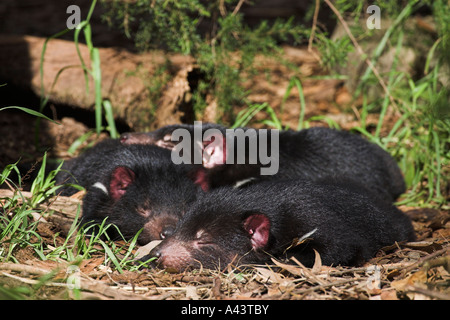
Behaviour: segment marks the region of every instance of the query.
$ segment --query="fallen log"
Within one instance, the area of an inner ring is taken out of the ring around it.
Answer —
[[[101,66],[102,87],[101,94],[103,99],[107,99],[112,103],[114,117],[122,120],[131,128],[135,130],[143,130],[155,121],[152,116],[152,103],[149,96],[149,87],[156,84],[150,83],[158,69],[165,68],[164,72],[169,73],[169,79],[173,78],[174,82],[169,81],[161,90],[173,94],[173,90],[165,90],[174,86],[179,88],[179,80],[176,76],[181,70],[187,79],[188,70],[192,69],[192,58],[188,56],[167,54],[157,50],[148,53],[136,54],[120,48],[99,48]],[[93,79],[89,74],[87,86],[82,66],[75,43],[71,41],[56,39],[52,39],[47,44],[44,56],[42,81],[44,92],[52,103],[93,111],[95,104],[95,91]],[[31,91],[37,96],[41,96],[41,57],[46,39],[32,36],[20,36],[0,35],[0,60],[2,64],[0,71],[0,83],[8,84],[2,91],[4,95],[8,95],[8,85],[27,91]],[[180,93],[181,97],[176,98],[162,94],[156,105],[161,105],[165,109],[164,114],[170,113],[172,122],[179,122],[184,113],[176,110],[185,92],[190,90],[189,86],[183,86],[184,90]],[[80,54],[87,68],[91,68],[90,54],[87,45],[78,44]]]

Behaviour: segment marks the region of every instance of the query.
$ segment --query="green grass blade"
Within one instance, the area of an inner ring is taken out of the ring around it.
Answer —
[[[99,239],[98,241],[102,246],[104,249],[107,256],[112,262],[119,272],[119,273],[123,273],[123,270],[116,256],[105,242]]]
[[[413,8],[418,1],[417,0],[413,1],[410,1],[401,12],[387,30],[384,35],[380,42],[376,48],[371,61],[373,65],[376,65],[376,62],[382,53],[388,41],[391,36],[402,22],[413,13]],[[368,66],[362,78],[360,84],[364,84],[372,72],[372,69]],[[359,95],[361,87],[356,91],[356,95]]]
[[[299,93],[300,107],[300,113],[298,123],[297,130],[301,130],[303,127],[304,118],[305,112],[306,104],[303,91],[303,87],[299,78],[294,78],[294,82],[297,88]]]
[[[8,109],[17,109],[25,112],[31,115],[41,118],[43,118],[54,123],[59,125],[60,123],[49,118],[40,112],[28,108],[17,106],[10,106],[6,107],[0,108],[0,112],[1,111]]]
[[[115,123],[112,106],[109,100],[104,100],[103,102],[103,106],[105,111],[105,115],[108,126],[108,130],[111,138],[117,138],[120,136],[119,135],[116,128]]]
[[[394,59],[392,64],[392,68],[389,74],[389,78],[387,86],[387,91],[384,98],[376,129],[375,134],[375,135],[379,139],[381,130],[387,110],[389,106],[390,100],[389,95],[391,91],[395,73],[396,68],[398,61],[399,54],[403,43],[403,32],[401,31],[397,42],[395,56],[394,54]]]
[[[96,131],[98,135],[101,131],[102,125],[102,104],[101,81],[101,76],[100,59],[99,50],[96,48],[94,48],[91,53],[92,64],[95,89],[95,115]]]

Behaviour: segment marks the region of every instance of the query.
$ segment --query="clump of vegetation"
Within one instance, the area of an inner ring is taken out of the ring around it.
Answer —
[[[231,106],[243,103],[244,99],[248,94],[242,86],[246,76],[250,76],[254,70],[254,62],[256,55],[261,54],[281,57],[281,50],[279,44],[288,40],[295,44],[306,40],[310,29],[295,23],[293,18],[285,20],[279,19],[272,23],[263,21],[256,26],[251,27],[245,23],[243,14],[239,11],[242,1],[229,0],[223,1],[192,1],[188,0],[156,2],[151,0],[143,0],[136,3],[129,3],[120,0],[104,2],[109,10],[105,17],[111,24],[118,25],[123,29],[126,34],[135,39],[137,48],[144,50],[155,48],[163,48],[170,52],[181,53],[195,57],[197,66],[202,76],[193,95],[194,110],[201,115],[206,105],[206,97],[211,96],[215,98],[219,107],[224,115],[232,119]]]
[[[371,56],[362,58],[370,61],[357,85],[355,96],[362,97],[363,103],[360,110],[360,125],[354,128],[365,135],[372,141],[382,146],[397,158],[404,173],[409,190],[402,202],[421,206],[443,206],[447,208],[449,163],[450,155],[448,148],[450,140],[450,112],[449,108],[450,94],[448,89],[449,77],[443,76],[443,70],[450,70],[448,53],[450,48],[449,21],[450,9],[445,1],[412,1],[387,1],[380,4],[382,12],[386,12],[392,21]],[[414,19],[414,14],[422,9],[432,11],[437,37],[424,37],[420,44],[425,50],[417,46],[418,29],[409,27],[407,23]],[[418,66],[414,75],[399,71],[397,67],[402,58],[402,50],[406,47],[425,51],[424,63]],[[376,73],[378,58],[390,48],[396,49],[391,69],[380,75]],[[346,10],[358,20],[361,13],[349,8],[359,8],[354,1],[339,1],[342,14]],[[379,117],[375,130],[370,133],[366,125],[366,118],[369,113],[377,113]],[[354,37],[360,39],[371,36],[371,32],[362,28],[357,28],[352,31]],[[374,98],[368,94],[372,86],[384,87],[383,94]],[[387,120],[396,120],[382,136],[381,131]]]

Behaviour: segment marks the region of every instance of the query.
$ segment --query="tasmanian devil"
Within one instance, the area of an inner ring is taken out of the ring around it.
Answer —
[[[315,256],[314,249],[319,253],[323,264],[328,265],[360,265],[372,257],[382,247],[402,241],[411,241],[415,239],[413,227],[408,217],[391,204],[378,200],[359,188],[325,183],[301,182],[297,180],[267,181],[254,184],[243,189],[219,188],[203,195],[197,200],[179,222],[173,234],[164,240],[144,258],[156,257],[160,267],[182,270],[191,267],[222,268],[228,265],[259,264],[270,262],[271,257],[278,259],[296,258],[305,265],[309,267],[313,265]]]
[[[78,184],[86,188],[87,192],[83,201],[82,220],[87,223],[100,223],[107,217],[107,223],[112,223],[116,225],[124,237],[131,238],[141,229],[143,229],[138,239],[139,244],[145,244],[152,240],[164,238],[174,229],[177,222],[187,208],[189,204],[195,200],[198,192],[203,192],[189,177],[190,166],[186,165],[177,166],[170,161],[170,151],[154,146],[131,145],[127,146],[123,145],[117,140],[110,139],[101,142],[78,157],[65,163],[63,167],[64,171],[57,176],[57,182],[61,184]],[[72,187],[68,186],[63,189],[62,195],[69,195],[77,191]],[[116,236],[112,230],[112,237]]]
[[[188,131],[193,137],[194,131],[194,125],[186,124],[176,124],[164,126],[156,130],[149,132],[130,132],[122,133],[120,137],[121,143],[126,144],[144,144],[155,145],[172,150],[178,143],[179,141],[172,140],[172,135],[175,130],[180,129],[184,129]],[[210,123],[202,123],[200,129],[202,133],[209,129],[218,129],[224,132],[226,128],[222,125]]]
[[[232,185],[240,181],[245,181],[249,179],[267,180],[280,179],[304,179],[315,181],[330,178],[352,180],[367,188],[374,195],[391,202],[404,192],[406,188],[402,174],[394,159],[384,150],[380,147],[355,134],[345,131],[319,127],[315,127],[298,131],[278,131],[278,136],[272,136],[273,130],[267,131],[267,140],[260,140],[263,130],[257,130],[249,128],[242,128],[231,130],[216,124],[201,125],[201,133],[203,137],[203,149],[202,164],[205,170],[198,172],[197,182],[205,189],[213,188],[225,185]],[[155,144],[173,150],[178,142],[173,140],[172,135],[176,129],[185,129],[193,136],[196,125],[169,125],[149,133],[129,133],[122,135],[121,140],[122,144]],[[264,164],[262,157],[256,157],[252,164],[249,158],[254,154],[259,153],[264,143],[266,149],[272,152]],[[271,160],[278,161],[275,174],[262,175],[261,171]],[[230,154],[237,155],[244,153],[245,159],[241,165],[236,159],[232,159],[234,163],[230,163]],[[246,137],[244,149],[239,150],[239,130]],[[217,129],[222,135],[208,136],[209,129]],[[254,139],[247,133],[253,133]],[[232,141],[232,146],[230,151],[230,141]]]

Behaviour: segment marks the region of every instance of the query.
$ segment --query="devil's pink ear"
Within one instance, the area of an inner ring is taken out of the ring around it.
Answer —
[[[116,168],[115,168],[111,175],[110,188],[110,193],[113,200],[115,201],[119,199],[126,193],[126,190],[130,184],[134,182],[135,178],[135,173],[127,167],[121,166]]]
[[[261,248],[267,245],[269,239],[270,229],[270,222],[267,216],[260,214],[252,214],[245,219],[244,224],[244,228],[251,236],[251,241],[253,249]]]
[[[209,129],[205,132],[203,142],[203,154],[202,161],[203,167],[209,169],[225,164],[226,160],[226,140],[220,130],[214,129]]]
[[[201,168],[197,168],[188,173],[188,176],[194,183],[202,188],[202,190],[206,192],[209,191],[210,186],[209,185],[209,180],[208,175],[205,169],[203,167]]]

